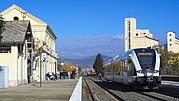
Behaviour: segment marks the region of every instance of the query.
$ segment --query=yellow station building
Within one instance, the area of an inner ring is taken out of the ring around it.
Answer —
[[[29,21],[32,34],[33,37],[32,40],[33,45],[29,44],[27,44],[28,52],[29,56],[32,57],[30,61],[31,61],[29,65],[28,64],[24,62],[24,66],[23,70],[25,70],[26,66],[25,65],[32,67],[28,71],[24,71],[24,75],[27,75],[27,79],[30,76],[34,77],[33,78],[33,80],[38,81],[40,80],[40,66],[41,68],[41,73],[42,81],[46,80],[45,79],[45,74],[49,72],[51,72],[56,73],[57,67],[58,54],[56,51],[56,41],[57,37],[48,24],[36,17],[24,10],[16,5],[12,5],[12,6],[8,8],[1,12],[0,13],[4,19],[4,21]],[[12,66],[15,68],[19,68],[17,64],[11,64],[18,61],[11,60],[7,60],[11,63],[5,64],[6,63],[0,61],[0,65],[5,65],[10,67],[8,68],[12,68]],[[11,57],[12,53],[16,54],[17,56],[17,47],[12,46],[11,49],[11,54],[4,54],[7,55],[7,58]],[[14,72],[12,73],[10,73],[10,77],[16,75],[18,75]],[[38,53],[42,53],[40,59],[40,54]],[[23,58],[23,61],[25,61],[25,58]],[[32,50],[34,51],[30,51],[30,49]],[[6,60],[2,60],[5,61],[7,62]],[[25,79],[26,76],[24,76]],[[20,29],[15,29],[18,30]]]
[[[1,34],[0,47],[0,66],[4,66],[6,67],[8,71],[1,71],[0,73],[6,72],[8,76],[6,77],[4,81],[8,81],[8,86],[15,86],[19,84],[22,84],[27,83],[27,72],[31,72],[29,70],[28,64],[31,62],[27,63],[30,58],[28,50],[32,50],[28,48],[28,45],[32,45],[32,35],[31,26],[29,21],[23,21],[17,20],[19,21],[5,21],[4,24],[4,30]],[[3,83],[3,81],[0,82],[1,83]]]

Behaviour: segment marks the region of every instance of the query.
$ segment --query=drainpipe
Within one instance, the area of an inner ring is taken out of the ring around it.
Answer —
[[[18,79],[18,56],[19,58],[18,49],[18,43],[17,45],[17,86],[19,84]],[[11,47],[12,47],[12,46],[11,45]]]
[[[21,63],[21,85],[23,81],[23,58],[22,47],[22,43],[20,43],[20,51]]]
[[[45,58],[45,75],[46,75],[47,72],[47,62]],[[46,80],[46,76],[45,77],[45,81]]]
[[[52,60],[50,55],[50,72],[52,72]]]

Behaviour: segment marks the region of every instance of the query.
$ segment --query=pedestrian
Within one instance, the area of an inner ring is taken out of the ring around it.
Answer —
[[[102,78],[102,74],[100,73],[98,74],[100,81]]]
[[[63,72],[63,77],[65,80],[66,73],[67,72]]]
[[[72,78],[71,77],[70,75],[71,75],[70,71],[68,71],[68,79]]]
[[[63,75],[61,70],[60,73],[60,80],[62,76]]]

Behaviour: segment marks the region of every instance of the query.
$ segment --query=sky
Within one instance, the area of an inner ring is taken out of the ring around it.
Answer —
[[[75,59],[84,58],[101,53],[102,55],[106,55],[112,57],[116,55],[124,53],[124,19],[127,18],[132,17],[136,18],[137,22],[137,29],[149,29],[152,34],[154,38],[159,40],[159,44],[166,44],[166,34],[168,31],[172,31],[176,32],[176,37],[179,38],[179,0],[0,0],[0,12],[11,6],[15,4],[33,15],[47,23],[51,28],[57,36],[56,45],[56,50],[58,53],[60,58],[71,58]]]

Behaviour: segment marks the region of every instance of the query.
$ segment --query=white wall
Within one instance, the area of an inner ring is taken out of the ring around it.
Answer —
[[[18,55],[17,52],[18,54],[17,46],[12,46],[11,49],[11,53],[0,53],[0,58],[1,56],[0,61],[0,65],[3,66],[8,66],[9,68],[9,85],[12,86],[18,85],[17,81],[18,79],[18,74],[17,76],[18,72],[17,69],[18,71],[17,65],[18,67],[17,57],[18,59]]]
[[[179,39],[176,39],[175,37],[175,33],[173,32],[168,32],[167,35],[167,48],[168,52],[170,52],[179,53]]]

